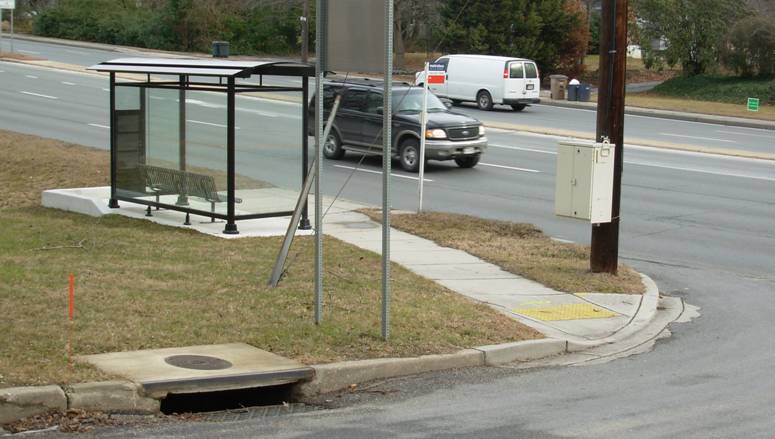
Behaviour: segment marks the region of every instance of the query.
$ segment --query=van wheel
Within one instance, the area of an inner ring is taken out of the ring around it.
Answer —
[[[491,97],[490,93],[485,90],[481,90],[477,95],[477,105],[480,110],[490,111],[493,107],[492,97]]]
[[[338,136],[335,132],[330,132],[323,146],[323,154],[326,158],[335,160],[343,157],[345,152],[341,146],[341,142]]]
[[[399,157],[400,164],[403,169],[409,172],[418,172],[420,160],[420,149],[418,140],[413,138],[402,141],[400,148]]]
[[[454,106],[458,106],[460,105],[462,101],[457,99],[451,99],[452,103]]]
[[[514,111],[519,112],[523,111],[527,106],[526,104],[513,104],[515,105],[511,105],[511,106]]]
[[[472,155],[455,157],[455,161],[459,167],[464,168],[472,168],[477,165],[479,161],[482,154],[475,154],[477,155]]]

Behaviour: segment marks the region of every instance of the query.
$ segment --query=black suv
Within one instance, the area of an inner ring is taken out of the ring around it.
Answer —
[[[363,154],[382,154],[383,86],[379,81],[361,80],[357,82],[329,82],[324,85],[324,121],[328,118],[336,96],[341,95],[342,99],[330,133],[324,144],[323,153],[327,159],[341,159],[347,150]],[[476,166],[487,146],[484,127],[479,120],[462,114],[451,112],[441,100],[429,92],[428,96],[425,158],[433,160],[454,160],[460,167],[469,168]],[[421,117],[423,89],[406,84],[393,86],[392,150],[394,158],[398,158],[403,169],[415,173],[419,168]],[[309,108],[314,119],[314,101]]]

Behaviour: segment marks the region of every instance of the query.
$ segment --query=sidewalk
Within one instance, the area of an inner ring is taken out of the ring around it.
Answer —
[[[485,303],[549,337],[583,345],[592,345],[616,341],[622,334],[631,332],[633,324],[650,320],[655,312],[658,293],[655,285],[644,276],[649,291],[646,295],[588,293],[574,294],[557,291],[509,272],[462,251],[440,246],[434,242],[391,228],[391,260],[424,277],[433,280],[451,290],[478,302]],[[43,205],[95,216],[119,214],[175,227],[193,228],[199,232],[226,239],[256,236],[283,235],[287,226],[287,217],[239,222],[240,235],[223,235],[221,225],[192,221],[193,226],[183,226],[184,213],[166,210],[156,211],[153,217],[146,217],[143,206],[126,203],[118,210],[106,209],[109,187],[53,190],[43,192]],[[370,206],[338,199],[324,219],[324,233],[356,246],[379,254],[382,250],[382,230],[380,225],[356,210]],[[261,196],[288,199],[291,191],[264,191]],[[332,202],[327,197],[324,201],[324,211]],[[250,194],[238,193],[240,197],[250,198]],[[311,231],[298,231],[297,234],[309,234]]]

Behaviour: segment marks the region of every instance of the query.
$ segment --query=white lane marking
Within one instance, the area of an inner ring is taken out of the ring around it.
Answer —
[[[25,75],[25,77],[32,79],[39,79],[39,77],[34,75]]]
[[[110,129],[110,126],[102,125],[101,124],[89,123],[88,126],[90,126],[98,128],[106,129]]]
[[[479,163],[480,166],[494,167],[497,168],[506,169],[524,172],[535,173],[539,173],[542,171],[537,170],[524,168],[514,167],[502,165],[493,164],[485,163]]]
[[[0,73],[5,73],[5,71],[4,70],[0,70]]]
[[[775,181],[775,177],[756,176],[736,173],[704,170],[695,168],[661,165],[648,163],[629,161],[624,161],[625,164],[640,166],[651,167],[674,170],[700,173],[719,176],[743,178],[768,181]]]
[[[102,88],[102,91],[109,92],[110,92],[110,89],[108,88]]]
[[[684,138],[700,140],[704,140],[711,141],[729,143],[735,143],[737,142],[726,140],[713,138],[694,136],[681,135],[677,134],[667,133],[659,133],[659,135],[666,136]]]
[[[276,113],[268,112],[264,111],[245,108],[237,108],[236,111],[248,113],[255,114],[262,116],[271,118],[275,118],[280,117],[280,115]],[[299,118],[300,120],[300,116],[285,116],[287,117],[294,118]]]
[[[156,96],[150,96],[150,99],[155,100],[166,100],[166,98],[164,98]]]
[[[228,128],[228,126],[226,125],[220,124],[201,121],[187,119],[187,122],[191,123],[217,127],[222,128]],[[240,127],[235,127],[236,131],[240,129]]]
[[[32,96],[41,97],[43,98],[55,100],[58,99],[57,97],[48,95],[41,94],[30,92],[24,91],[20,91],[20,93]]]
[[[61,84],[71,86],[75,86],[76,84],[71,82],[63,81],[61,81]]]
[[[746,136],[765,138],[771,139],[775,139],[775,132],[774,132],[770,135],[757,134],[747,133],[728,131],[721,130],[717,130],[718,133],[727,134]]]
[[[555,151],[550,151],[537,149],[520,147],[501,145],[495,145],[491,144],[487,147],[523,151],[539,153],[546,154],[555,155],[558,153]]]
[[[36,55],[41,53],[36,51],[23,50],[19,49],[18,52],[23,53],[31,54]]]
[[[200,106],[207,108],[212,108],[221,109],[226,108],[226,105],[217,104],[189,98],[186,98],[185,100],[187,104],[195,105]]]
[[[341,165],[333,165],[334,167],[351,170],[356,170],[362,172],[376,174],[380,175],[383,173],[380,171],[376,171],[367,169],[357,168],[349,166]],[[391,173],[392,177],[402,178],[414,180],[419,181],[419,177],[415,177],[397,174]],[[423,181],[426,182],[432,182],[435,180],[424,178]]]
[[[65,49],[65,52],[81,55],[87,55],[87,53],[85,52],[73,50]]]

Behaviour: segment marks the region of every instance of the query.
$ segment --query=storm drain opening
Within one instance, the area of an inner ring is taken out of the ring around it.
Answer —
[[[253,407],[278,406],[295,403],[293,389],[297,383],[290,383],[281,385],[211,392],[175,394],[171,393],[161,400],[161,412],[167,415],[174,414],[214,412],[247,408]]]

